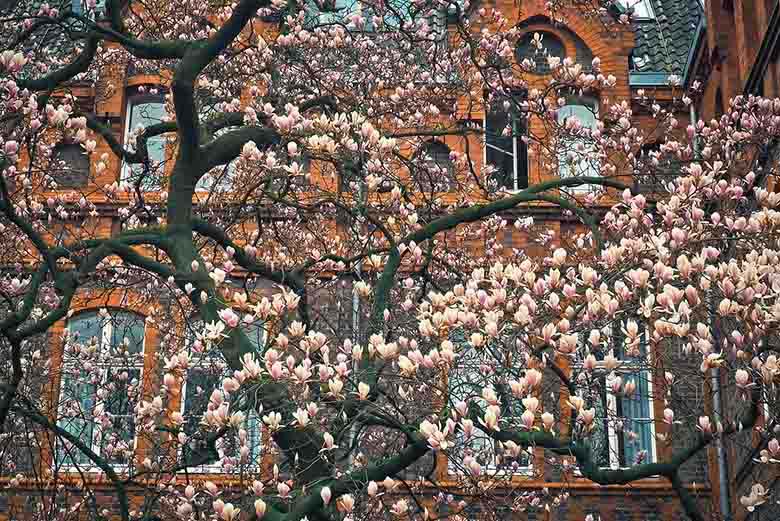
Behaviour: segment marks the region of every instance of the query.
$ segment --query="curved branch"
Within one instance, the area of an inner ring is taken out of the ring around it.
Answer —
[[[95,57],[98,48],[99,38],[91,36],[87,39],[85,48],[74,61],[55,71],[41,78],[28,80],[19,80],[18,83],[21,88],[36,91],[53,90],[61,84],[88,70]]]

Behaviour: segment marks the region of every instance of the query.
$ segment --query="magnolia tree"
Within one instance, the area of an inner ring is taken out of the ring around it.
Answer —
[[[755,439],[741,504],[752,511],[770,498],[772,466],[780,460],[780,444],[775,436],[780,273],[777,246],[780,196],[765,189],[775,176],[765,154],[780,132],[780,101],[738,97],[720,120],[683,127],[673,115],[693,102],[681,92],[663,107],[648,96],[639,100],[658,125],[651,133],[634,127],[631,104],[609,101],[615,78],[601,73],[598,57],[587,65],[546,55],[543,38],[533,37],[533,48],[551,66],[548,81],[531,75],[535,61],[513,59],[520,31],[499,12],[450,1],[366,2],[346,14],[326,5],[108,0],[105,4],[7,2],[0,12],[0,229],[3,233],[0,329],[0,473],[13,509],[22,495],[33,498],[26,508],[34,519],[256,519],[469,518],[530,509],[555,509],[569,499],[566,484],[576,478],[607,486],[658,476],[670,482],[690,519],[705,519],[706,504],[695,497],[686,469],[711,446]],[[484,128],[468,121],[497,107],[508,113],[502,138],[513,139],[520,130],[534,164],[551,180],[508,191],[495,167],[482,165]],[[90,107],[115,97],[126,73],[158,78],[138,91],[165,100],[161,115],[118,139],[118,129]],[[581,16],[617,32],[628,19],[606,4],[559,0],[548,5],[552,20]],[[81,189],[58,186],[62,164],[55,145],[64,141],[79,145],[88,161],[89,181]],[[595,125],[558,113],[571,94],[603,97]],[[558,213],[561,227],[535,222],[528,212],[538,206]],[[655,180],[652,201],[632,191],[638,178]],[[453,144],[451,153],[435,157],[428,144],[435,138]],[[641,155],[638,151],[657,134],[665,137],[659,149]],[[502,237],[521,237],[527,249],[507,248]],[[562,483],[554,489],[524,487],[529,480]],[[651,398],[664,414],[641,409]]]

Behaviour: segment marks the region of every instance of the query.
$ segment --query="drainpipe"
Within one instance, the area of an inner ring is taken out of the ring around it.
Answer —
[[[733,521],[730,493],[728,461],[726,450],[722,437],[718,436],[715,440],[718,467],[719,489],[719,510],[723,521]],[[710,373],[710,380],[713,391],[713,414],[717,425],[722,425],[724,416],[723,412],[722,389],[719,368],[711,368]],[[713,321],[712,328],[715,350],[721,350],[721,338],[720,329],[714,321],[716,310],[714,299],[710,301],[710,317]],[[699,159],[699,148],[698,137],[696,133],[697,115],[693,100],[689,106],[690,114],[690,121],[694,128],[693,141],[694,158]]]
[[[722,437],[718,436],[715,440],[718,465],[719,489],[719,507],[723,521],[733,521],[731,505],[728,462],[726,450]],[[711,368],[711,383],[713,391],[713,412],[716,421],[716,425],[721,425],[723,420],[722,386],[721,385],[720,372],[718,368]],[[713,339],[717,349],[721,348],[720,328],[716,325],[713,325]],[[714,298],[711,307],[711,319],[715,316]]]
[[[720,514],[723,521],[734,521],[731,511],[731,489],[729,485],[729,475],[728,458],[723,440],[720,436],[715,439],[715,449],[717,453],[718,465],[718,499]],[[714,366],[710,371],[710,384],[712,388],[712,412],[715,417],[715,424],[720,426],[723,422],[723,409],[722,388],[720,380],[720,370]],[[710,298],[710,318],[713,322],[712,327],[712,336],[716,351],[721,349],[720,329],[715,323],[714,318],[717,311],[715,307],[715,300]],[[696,134],[696,124],[698,120],[693,100],[690,105],[690,116],[693,127],[693,157],[699,160],[699,140]]]

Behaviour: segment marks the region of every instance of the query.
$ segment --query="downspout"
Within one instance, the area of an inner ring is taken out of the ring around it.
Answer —
[[[718,436],[715,441],[718,466],[719,492],[719,510],[723,521],[733,521],[731,505],[728,464],[726,449],[722,437]],[[710,371],[710,381],[713,391],[713,399],[712,403],[716,426],[723,425],[723,414],[722,389],[719,369],[714,367]],[[692,101],[689,107],[691,124],[694,130],[693,139],[694,158],[699,159],[699,145],[696,131],[698,119],[694,102]],[[714,299],[710,299],[710,317],[713,321],[712,328],[715,349],[720,350],[721,346],[720,329],[714,320],[716,312]]]
[[[718,467],[719,489],[719,508],[721,515],[722,521],[733,521],[730,493],[728,460],[725,446],[721,435],[715,438]],[[722,389],[719,369],[714,367],[711,370],[711,383],[713,391],[713,412],[717,426],[722,425],[723,417]],[[718,349],[720,349],[721,340],[720,330],[717,325],[713,325],[713,340]],[[714,299],[711,305],[711,317],[715,317]]]

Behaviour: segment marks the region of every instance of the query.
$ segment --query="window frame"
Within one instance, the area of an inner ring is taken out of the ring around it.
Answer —
[[[513,187],[511,188],[501,185],[499,187],[513,193],[526,189],[530,184],[529,176],[530,172],[530,160],[526,143],[525,148],[525,186],[520,186],[519,180],[520,166],[521,161],[518,157],[518,153],[520,149],[518,142],[524,136],[528,134],[528,124],[527,117],[524,123],[522,131],[518,132],[517,123],[522,119],[516,114],[514,110],[505,113],[512,118],[512,158],[513,170],[512,181]],[[483,135],[484,139],[483,154],[483,165],[493,165],[488,160],[488,149],[489,147],[506,155],[506,151],[488,143],[488,114],[494,112],[491,108],[491,104],[485,100],[485,106],[483,112]],[[514,96],[520,96],[525,97],[525,91],[511,93],[508,97],[509,100]],[[515,108],[518,107],[516,103],[510,101]],[[497,102],[494,98],[493,104]]]
[[[534,472],[534,455],[532,446],[521,450],[528,459],[527,465],[519,465],[516,470],[512,470],[504,468],[500,468],[499,461],[499,455],[495,453],[501,442],[496,440],[492,440],[487,436],[478,436],[482,433],[480,427],[476,427],[475,434],[472,438],[485,438],[486,442],[493,442],[493,449],[492,461],[486,464],[481,463],[483,470],[493,476],[499,477],[514,476],[532,476]],[[456,366],[448,369],[446,376],[446,380],[449,401],[454,401],[460,397],[454,397],[451,385],[451,381],[453,377],[453,369],[465,369],[465,366]],[[447,457],[447,472],[451,475],[458,475],[463,473],[453,463],[453,458]],[[490,347],[484,346],[479,349],[469,346],[467,353],[478,353],[482,350],[486,350]],[[522,413],[506,415],[502,414],[502,418],[519,418]],[[463,441],[462,434],[455,434],[455,443]],[[520,400],[512,397],[512,400],[521,405]],[[457,360],[464,360],[467,356],[460,356]],[[459,339],[456,341],[466,343],[466,339]]]
[[[91,162],[85,150],[77,143],[66,141],[60,141],[52,147],[47,170],[50,177],[57,182],[57,189],[69,189],[74,190],[84,188],[90,185],[92,171],[91,166]],[[62,150],[75,150],[79,149],[79,155],[84,157],[86,165],[85,178],[83,184],[73,185],[66,185],[57,179],[57,175],[65,171],[77,171],[77,169],[67,167],[70,164],[66,161],[59,158]],[[58,161],[62,161],[66,168],[56,168]]]
[[[566,42],[556,34],[548,30],[540,29],[542,30],[529,30],[522,34],[516,43],[514,53],[517,64],[520,65],[525,58],[531,59],[534,64],[534,69],[528,73],[540,76],[551,75],[551,70],[544,62],[540,68],[538,60],[542,59],[546,61],[549,56],[558,57],[562,62],[567,56]],[[521,46],[525,41],[527,37],[533,40],[535,33],[539,33],[542,38],[542,49],[534,49],[533,56],[521,56]],[[560,56],[549,52],[550,50],[545,44],[545,39],[556,42],[556,45],[559,45],[562,52]]]
[[[188,367],[187,376],[181,382],[179,395],[180,397],[178,411],[184,419],[180,428],[187,436],[189,445],[191,435],[187,433],[186,429],[188,421],[187,404],[187,393],[190,375],[189,371],[207,371],[210,366],[208,357],[204,351],[200,359]],[[263,425],[260,415],[255,411],[249,413],[245,412],[245,418],[243,427],[247,430],[248,439],[252,439],[247,425],[250,419],[250,415],[255,417],[257,432],[257,454],[250,454],[250,464],[240,464],[243,468],[253,471],[259,469],[262,464],[261,460],[264,454],[264,448],[263,439],[265,435],[263,431]],[[189,466],[178,471],[181,474],[209,475],[214,474],[224,474],[224,467],[221,463],[222,457],[218,461],[207,464],[195,466]],[[189,351],[193,339],[192,330],[200,324],[204,324],[202,320],[196,319],[185,326],[187,329],[184,340],[185,349]],[[268,334],[265,325],[257,325],[258,331],[261,332],[259,336],[258,345],[262,345],[267,339]],[[183,463],[182,459],[184,447],[177,448],[177,458]],[[213,390],[219,389],[219,382],[212,390],[204,389],[204,396],[209,396]],[[221,381],[224,375],[216,377]],[[254,448],[249,450],[254,452]]]
[[[654,9],[650,0],[622,0],[620,1],[622,9],[634,11],[633,12],[632,20],[656,20],[656,15]]]
[[[93,317],[98,321],[100,329],[100,337],[98,346],[100,361],[95,364],[95,369],[101,372],[100,383],[96,385],[88,384],[95,388],[92,392],[93,408],[98,404],[97,391],[111,378],[111,370],[116,368],[111,361],[103,362],[104,357],[111,356],[110,349],[114,347],[110,342],[114,332],[114,319],[110,309],[108,318],[101,316],[99,310],[84,310],[67,320],[66,328],[70,334],[71,323],[81,317]],[[74,458],[66,451],[62,456],[59,437],[53,448],[52,466],[67,472],[83,472],[90,473],[103,471],[91,460],[85,456],[86,463],[74,462]],[[138,444],[138,438],[137,431],[133,431],[132,456],[126,463],[113,462],[102,454],[100,431],[92,418],[84,421],[89,423],[91,432],[88,446],[97,455],[105,459],[110,466],[117,470],[127,470],[130,466],[133,459],[137,456]],[[124,309],[114,309],[114,315],[121,314],[134,317],[139,320],[143,327],[143,332],[140,351],[136,356],[138,361],[130,367],[121,367],[120,369],[138,370],[138,385],[143,387],[144,377],[144,367],[146,360],[146,336],[147,332],[145,317],[139,313]],[[69,419],[64,416],[65,403],[63,399],[63,391],[70,378],[61,371],[58,387],[57,426],[68,430],[60,424],[62,420]],[[71,365],[64,357],[65,343],[62,347],[63,356],[59,366],[64,369]],[[92,412],[82,410],[82,414],[86,419],[86,414]],[[76,380],[77,385],[82,384]]]
[[[657,450],[655,420],[655,401],[653,397],[653,368],[617,356],[614,352],[614,327],[621,327],[626,323],[622,322],[601,329],[602,334],[608,335],[611,353],[618,358],[619,363],[615,370],[608,371],[603,360],[597,360],[593,374],[604,381],[603,397],[605,406],[604,417],[597,416],[594,421],[604,421],[607,425],[606,439],[608,446],[609,466],[598,465],[603,469],[619,470],[632,468],[635,464],[625,462],[625,431],[617,431],[616,422],[621,421],[635,421],[635,419],[624,416],[622,403],[618,408],[618,401],[624,399],[610,390],[608,384],[613,374],[620,376],[625,379],[629,375],[640,377],[646,376],[647,386],[647,394],[646,399],[648,404],[649,418],[638,418],[639,421],[646,421],[649,427],[650,441],[650,446],[647,450],[648,455],[645,463],[652,463],[657,461]],[[650,333],[646,329],[640,332],[644,346],[649,346]],[[573,371],[582,372],[582,360],[577,360],[572,365]],[[589,396],[584,396],[585,389],[578,386],[576,395],[587,400]],[[585,333],[580,333],[580,349],[586,341]],[[651,351],[644,355],[651,361],[653,356]],[[581,476],[580,468],[575,466],[575,474]],[[638,387],[635,393],[639,393]]]
[[[166,113],[165,107],[166,101],[164,88],[158,85],[152,88],[158,89],[158,93],[132,91],[127,93],[126,97],[125,112],[125,118],[123,132],[123,146],[128,148],[130,136],[134,129],[132,125],[133,117],[133,110],[135,106],[154,103],[155,98],[162,107],[162,112]],[[154,162],[159,164],[158,168],[162,169],[161,173],[164,177],[168,144],[164,134],[151,138],[160,140],[162,147],[162,158],[158,161],[153,158],[149,155],[150,163]],[[120,181],[127,181],[134,175],[132,166],[123,160],[120,171]],[[164,182],[157,183],[155,179],[146,180],[142,187],[148,191],[159,191],[164,189]],[[164,122],[161,118],[160,122]]]
[[[563,169],[571,169],[565,157],[567,151],[582,142],[584,147],[588,148],[584,139],[567,136],[557,136],[559,143],[557,174],[560,179],[588,176],[593,177],[602,177],[600,167],[597,171],[589,161],[582,159],[577,163],[579,170],[584,170],[573,175],[569,173],[564,176]],[[557,109],[557,124],[562,127],[568,117],[578,117],[574,114],[560,118],[561,111],[569,107],[586,107],[593,115],[592,125],[586,127],[592,130],[596,127],[598,121],[600,100],[595,96],[566,95],[567,103]],[[575,195],[583,195],[594,191],[594,186],[589,183],[574,187],[566,187],[565,190]],[[587,163],[586,168],[582,168],[583,163]]]

